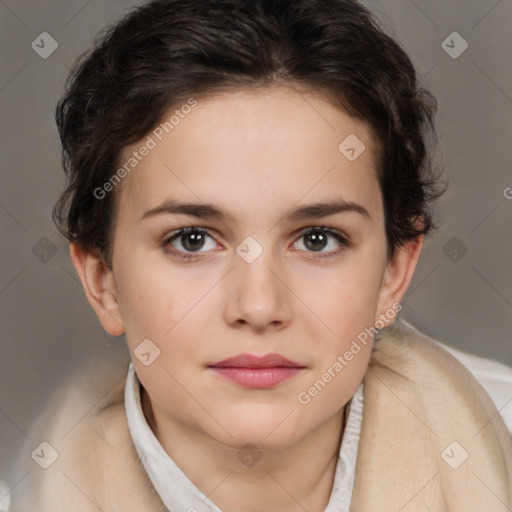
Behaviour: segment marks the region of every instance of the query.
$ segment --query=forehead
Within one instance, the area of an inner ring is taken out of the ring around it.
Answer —
[[[370,131],[363,123],[338,110],[318,94],[298,92],[290,88],[275,87],[263,90],[246,90],[217,93],[204,98],[198,97],[193,108],[174,106],[163,118],[162,123],[140,142],[126,148],[121,159],[124,163],[144,145],[151,147],[122,182],[119,207],[133,216],[140,216],[146,210],[169,198],[227,204],[238,208],[239,213],[254,207],[254,197],[264,201],[268,209],[272,204],[295,203],[301,199],[324,199],[326,193],[343,197],[346,201],[364,200],[378,208],[378,186],[374,158],[375,144]]]

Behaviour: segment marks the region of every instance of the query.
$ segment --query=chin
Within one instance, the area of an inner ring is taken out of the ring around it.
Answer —
[[[232,421],[220,422],[221,424],[230,425],[226,428],[229,434],[225,431],[216,429],[215,434],[211,431],[209,435],[222,444],[230,447],[234,449],[241,450],[249,444],[254,446],[262,450],[277,450],[286,448],[296,442],[298,437],[298,431],[297,426],[292,421],[288,422],[291,418],[285,419],[287,414],[282,414],[276,420],[275,416],[271,421],[265,421],[261,418],[255,419],[255,415],[245,418],[238,417]]]

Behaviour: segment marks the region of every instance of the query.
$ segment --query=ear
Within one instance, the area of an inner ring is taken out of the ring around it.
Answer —
[[[384,322],[384,326],[392,323],[396,315],[394,315],[389,319],[386,313],[391,310],[396,310],[396,304],[400,303],[408,288],[413,276],[423,247],[424,239],[424,235],[420,235],[415,239],[405,242],[402,247],[397,247],[394,254],[388,261],[384,274],[379,297],[376,321]]]
[[[86,295],[89,302],[96,313],[103,327],[109,334],[117,336],[122,335],[125,331],[122,321],[112,272],[103,260],[89,251],[74,243],[70,243],[70,256],[74,266],[79,276]]]

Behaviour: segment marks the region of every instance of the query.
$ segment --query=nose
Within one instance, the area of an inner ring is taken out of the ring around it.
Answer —
[[[254,261],[250,263],[235,255],[236,260],[233,269],[228,275],[229,282],[224,312],[225,321],[231,326],[244,327],[258,333],[268,330],[278,331],[283,329],[290,323],[291,315],[291,292],[287,287],[283,269],[272,256],[271,251],[265,251]]]

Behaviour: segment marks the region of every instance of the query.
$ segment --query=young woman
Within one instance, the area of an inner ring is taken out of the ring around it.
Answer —
[[[108,29],[74,69],[56,113],[69,183],[54,211],[57,224],[70,241],[71,257],[90,303],[107,333],[126,337],[132,360],[117,386],[70,430],[71,397],[60,403],[38,438],[46,443],[33,455],[49,462],[32,473],[26,496],[33,511],[299,511],[507,511],[512,504],[512,441],[492,401],[474,377],[450,353],[415,332],[393,326],[431,224],[431,207],[440,191],[428,147],[436,104],[431,94],[419,86],[413,65],[398,44],[382,32],[368,10],[353,0],[161,0],[145,4]]]

